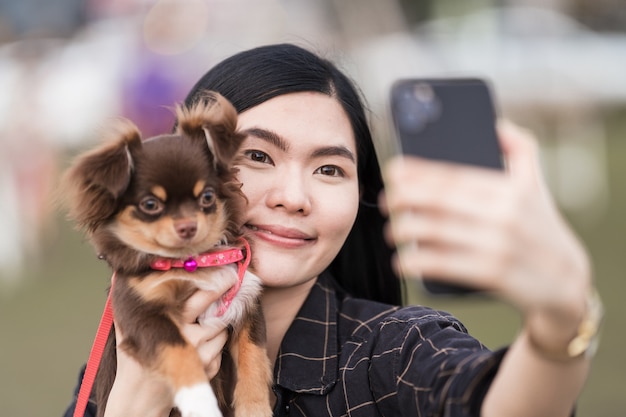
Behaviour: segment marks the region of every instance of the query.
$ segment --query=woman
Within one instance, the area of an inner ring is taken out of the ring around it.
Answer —
[[[245,194],[249,201],[245,225],[254,243],[254,271],[265,283],[262,303],[267,322],[268,354],[274,365],[274,415],[569,416],[585,381],[590,361],[585,352],[590,336],[578,336],[580,323],[589,315],[591,275],[588,257],[557,212],[546,191],[538,168],[536,147],[528,135],[509,125],[498,126],[501,143],[510,171],[508,175],[410,158],[396,158],[385,169],[385,192],[361,100],[351,82],[332,63],[294,45],[275,45],[249,50],[229,58],[210,70],[189,93],[186,104],[199,100],[205,90],[217,90],[234,104],[240,114],[239,127],[247,136],[236,163]],[[423,275],[480,288],[516,307],[524,316],[524,327],[508,349],[492,353],[469,335],[461,323],[447,314],[418,306],[401,308],[401,287],[390,266],[409,276]],[[118,374],[106,407],[106,416],[167,416],[172,406],[172,392],[129,357],[118,350]],[[209,378],[216,374],[227,335],[223,329],[205,329],[196,324],[196,317],[215,300],[200,291],[187,302],[185,334],[198,348]],[[401,249],[395,256],[383,238]],[[581,345],[577,351],[567,352],[573,340]],[[394,223],[384,229],[386,215],[393,217]]]

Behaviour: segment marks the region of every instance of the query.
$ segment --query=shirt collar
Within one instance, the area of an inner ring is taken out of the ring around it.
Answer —
[[[287,332],[282,342],[275,366],[276,384],[294,392],[324,395],[336,382],[338,373],[337,324],[337,299],[334,281],[328,272],[321,274]]]

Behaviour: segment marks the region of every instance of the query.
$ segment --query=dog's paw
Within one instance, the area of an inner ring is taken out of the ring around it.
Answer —
[[[175,395],[174,402],[183,417],[222,417],[215,395],[209,384],[202,383],[194,386],[181,388]]]

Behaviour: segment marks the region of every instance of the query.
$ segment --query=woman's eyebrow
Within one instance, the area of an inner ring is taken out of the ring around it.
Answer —
[[[246,135],[250,135],[268,142],[283,151],[287,151],[289,148],[288,144],[281,136],[274,132],[269,130],[256,127],[247,129],[242,132]]]
[[[354,163],[356,163],[356,159],[354,153],[344,146],[326,146],[318,148],[313,151],[311,156],[314,158],[328,156],[338,156],[343,157],[348,159]]]

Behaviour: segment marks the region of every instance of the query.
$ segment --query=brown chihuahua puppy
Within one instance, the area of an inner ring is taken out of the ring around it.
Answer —
[[[111,299],[115,323],[125,338],[119,346],[144,366],[169,382],[174,400],[173,416],[180,412],[183,417],[206,417],[224,415],[268,417],[272,415],[269,396],[272,376],[265,348],[265,327],[258,299],[261,288],[260,279],[245,269],[251,253],[240,229],[246,201],[236,180],[232,161],[244,137],[236,131],[237,115],[231,104],[219,94],[210,92],[205,99],[191,108],[176,108],[178,123],[176,133],[162,135],[143,141],[137,127],[129,121],[124,122],[102,146],[79,157],[67,172],[64,181],[70,216],[87,234],[100,257],[107,261],[115,273]],[[220,321],[228,324],[232,331],[218,376],[209,382],[198,353],[180,331],[182,308],[186,300],[198,289],[212,291],[223,296],[198,319],[201,325],[210,325]],[[116,371],[116,340],[112,329],[94,385],[98,416],[103,416]]]

